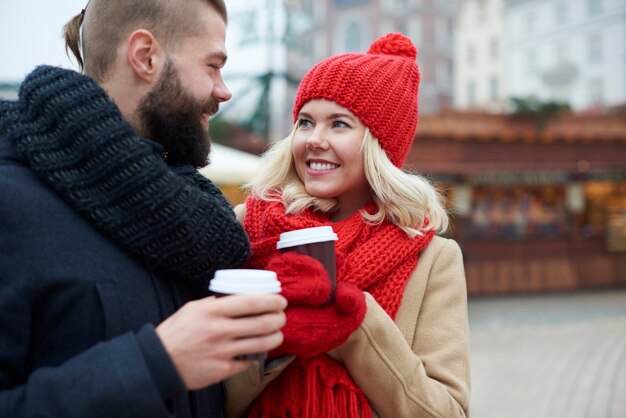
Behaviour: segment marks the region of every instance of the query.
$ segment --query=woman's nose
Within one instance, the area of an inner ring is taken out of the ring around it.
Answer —
[[[307,149],[313,150],[318,149],[327,149],[327,141],[325,140],[325,136],[323,132],[319,127],[315,127],[309,136],[306,141],[306,145]]]

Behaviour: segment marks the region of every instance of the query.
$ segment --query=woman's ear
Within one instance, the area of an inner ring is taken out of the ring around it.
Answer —
[[[151,32],[143,29],[135,30],[128,38],[127,43],[127,58],[130,66],[133,70],[137,77],[151,83],[155,82],[165,61],[165,52],[158,41]]]

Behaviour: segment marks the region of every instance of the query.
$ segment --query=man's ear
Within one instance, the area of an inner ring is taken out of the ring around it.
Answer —
[[[150,31],[140,29],[133,32],[128,38],[127,58],[130,66],[138,77],[148,82],[154,82],[159,73],[162,66],[165,61],[165,55],[163,49],[158,41]]]

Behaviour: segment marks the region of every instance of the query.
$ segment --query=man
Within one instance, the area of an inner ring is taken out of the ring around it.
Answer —
[[[208,119],[231,95],[219,74],[227,58],[224,44],[226,12],[223,0],[91,0],[86,9],[66,26],[68,46],[83,61],[77,41],[81,29],[85,75],[53,67],[39,66],[23,81],[17,102],[0,102],[0,417],[220,417],[225,396],[220,381],[246,369],[250,363],[233,359],[238,355],[270,350],[281,344],[286,301],[280,295],[208,297],[207,285],[216,269],[239,267],[249,256],[248,239],[220,191],[194,169],[206,163],[209,149]]]

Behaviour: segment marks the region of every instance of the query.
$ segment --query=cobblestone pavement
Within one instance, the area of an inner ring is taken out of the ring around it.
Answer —
[[[471,418],[626,418],[626,289],[546,295],[471,298],[469,303],[471,342],[472,392]]]

